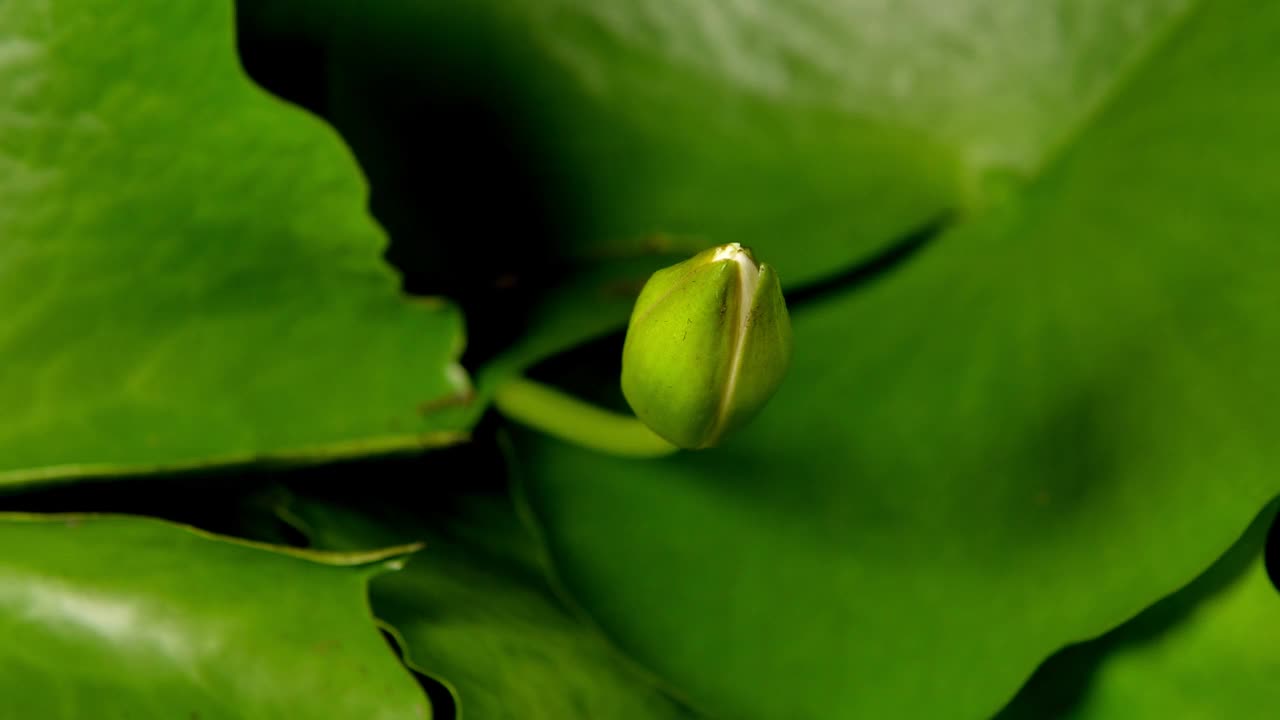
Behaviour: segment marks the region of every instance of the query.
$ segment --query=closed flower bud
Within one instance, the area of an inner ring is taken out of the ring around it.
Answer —
[[[792,344],[790,321],[776,273],[770,266],[756,263],[750,251],[735,243],[713,248],[654,274],[643,288],[631,316],[622,357],[622,392],[638,418],[672,444],[689,449],[709,447],[756,415],[780,385],[789,364]]]

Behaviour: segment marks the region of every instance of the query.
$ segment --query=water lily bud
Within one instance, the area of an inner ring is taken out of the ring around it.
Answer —
[[[790,321],[776,273],[766,264],[757,265],[750,251],[734,243],[707,250],[688,260],[655,273],[645,285],[634,307],[626,337],[622,362],[621,390],[638,418],[659,435],[680,448],[707,448],[757,414],[781,383],[789,364],[792,344]]]

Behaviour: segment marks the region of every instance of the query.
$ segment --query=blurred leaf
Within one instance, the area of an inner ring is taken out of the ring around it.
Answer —
[[[153,520],[112,516],[32,516],[0,514],[0,629],[6,641],[0,655],[0,715],[7,718],[114,717],[138,719],[281,720],[348,718],[427,719],[431,712],[424,695],[371,624],[366,595],[368,578],[399,566],[405,548],[361,554],[280,553]]]
[[[566,585],[623,649],[717,714],[734,718],[987,717],[1005,702],[1042,659],[1065,644],[1097,636],[1193,578],[1220,554],[1279,489],[1280,450],[1272,438],[1280,396],[1273,374],[1280,361],[1280,293],[1272,269],[1279,266],[1280,96],[1276,91],[1280,8],[1238,1],[1207,3],[1186,16],[1035,181],[933,243],[903,268],[872,286],[805,305],[794,313],[796,357],[791,377],[758,421],[723,448],[651,463],[606,458],[530,435],[520,442],[529,495]]]
[[[308,459],[411,448],[454,441],[463,427],[449,414],[419,412],[465,399],[467,380],[455,362],[463,341],[460,318],[440,301],[409,301],[398,294],[396,278],[378,257],[385,238],[363,210],[364,187],[354,162],[334,133],[306,114],[267,96],[244,77],[235,58],[230,4],[215,0],[191,3],[70,0],[54,4],[22,2],[0,5],[0,308],[0,403],[6,414],[0,429],[0,485],[271,458]]]
[[[976,0],[939,7],[931,0],[883,4],[861,0],[724,3],[578,0],[435,3],[390,0],[361,4],[283,0],[241,0],[246,33],[319,50],[328,67],[327,96],[318,101],[352,143],[375,179],[375,204],[397,237],[443,226],[487,238],[484,246],[457,244],[421,248],[425,258],[480,256],[494,242],[519,253],[531,235],[579,259],[645,253],[664,236],[699,247],[738,240],[770,258],[789,287],[828,275],[947,210],[981,204],[988,174],[1023,176],[1038,169],[1124,78],[1130,66],[1188,8],[1189,0],[1146,0],[1121,4],[1100,0],[1010,3]],[[285,77],[264,58],[262,74],[283,92],[312,92],[315,78]]]
[[[1280,648],[1270,630],[1280,618],[1280,595],[1268,573],[1263,549],[1270,528],[1272,552],[1280,552],[1280,528],[1273,503],[1234,547],[1191,585],[1153,605],[1133,620],[1097,639],[1063,650],[1045,663],[998,718],[1002,720],[1072,717],[1087,720],[1110,718],[1141,720],[1148,718],[1261,718],[1274,716],[1280,700],[1280,687],[1273,681],[1280,668]]]
[[[344,505],[299,494],[283,505],[283,516],[299,525],[317,547],[359,549],[423,540],[428,549],[410,561],[404,571],[376,579],[371,587],[375,613],[396,631],[411,666],[448,684],[455,691],[463,719],[648,720],[694,717],[606,643],[601,634],[564,604],[546,581],[542,547],[519,520],[507,495],[470,491],[464,494],[441,488],[438,478],[431,494],[413,511],[408,500],[397,508],[375,501],[347,500]],[[395,482],[406,485],[424,480],[404,471]],[[386,466],[379,472],[390,483]]]
[[[560,320],[561,298],[575,298],[587,327],[612,329],[624,323],[629,300],[601,303],[594,270],[582,269],[561,288],[564,259],[609,266],[619,258],[662,256],[649,264],[668,265],[712,244],[741,241],[769,260],[789,291],[830,277],[930,222],[981,208],[998,199],[1008,181],[1037,172],[1073,136],[1154,42],[1186,13],[1188,0],[949,3],[944,13],[930,0],[884,4],[853,0],[802,0],[774,4],[575,0],[432,3],[392,0],[364,3],[240,0],[247,65],[268,87],[322,111],[344,133],[374,181],[373,208],[395,239],[390,255],[418,290],[446,293],[463,303],[473,327],[472,359],[488,360],[523,333],[521,347],[497,361],[506,372],[535,347],[562,350],[584,335],[571,320]],[[423,242],[440,237],[483,238],[482,242]]]
[[[848,83],[828,76],[821,90],[808,80],[833,58],[811,58],[773,29],[831,31],[830,43],[856,43],[857,16],[825,25],[821,3],[807,2],[753,16],[751,8],[727,6],[706,12],[726,18],[681,17],[705,12],[694,2],[644,8],[645,3],[424,3],[384,0],[354,9],[348,3],[287,0],[242,0],[244,34],[256,41],[324,49],[327,94],[317,104],[349,140],[373,179],[375,210],[399,240],[394,258],[409,269],[425,266],[424,286],[464,294],[458,278],[474,283],[497,280],[496,269],[519,286],[544,284],[548,258],[600,261],[657,253],[690,254],[711,244],[738,240],[768,255],[787,283],[807,282],[831,273],[961,201],[964,185],[955,148],[936,141],[927,130],[865,112]],[[315,84],[315,77],[282,77],[281,60],[260,49],[248,53],[250,68],[270,87],[287,95]],[[707,40],[708,23],[724,25],[723,48],[707,42],[705,60],[753,62],[744,47],[760,42],[763,67],[703,67],[694,46]],[[421,237],[483,237],[483,243],[415,243]],[[756,69],[768,75],[765,86],[747,79]]]

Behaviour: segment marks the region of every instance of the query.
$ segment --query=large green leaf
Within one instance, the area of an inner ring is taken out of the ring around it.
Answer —
[[[0,652],[0,716],[11,718],[87,718],[277,720],[350,718],[424,720],[431,715],[426,698],[374,628],[366,596],[368,579],[400,564],[404,549],[358,554],[282,553],[152,520],[114,516],[37,516],[0,514],[0,629],[6,642]]]
[[[491,145],[516,144],[536,167],[532,191],[545,194],[559,221],[557,241],[578,256],[646,252],[657,238],[704,245],[739,240],[771,258],[785,282],[800,283],[825,275],[946,210],[982,203],[987,175],[1024,174],[1039,168],[1124,78],[1131,64],[1190,6],[1187,0],[1007,2],[970,0],[939,9],[933,0],[887,3],[858,0],[795,0],[777,3],[654,2],[650,0],[538,0],[441,3],[383,0],[352,10],[343,2],[242,0],[249,26],[308,37],[326,47],[331,65],[328,111],[379,175],[403,183],[423,177],[419,159],[445,154],[478,125],[489,131]],[[489,148],[469,145],[453,175],[481,195],[510,181],[503,176],[475,184],[467,161],[492,158]],[[471,122],[432,141],[413,137],[424,123],[445,123],[455,112]],[[402,220],[406,208],[388,207],[388,216]],[[412,114],[414,127],[396,120]]]
[[[1036,169],[1123,78],[1132,62],[1192,5],[1185,0],[1144,0],[1119,6],[1106,0],[1060,0],[1030,4],[969,0],[941,9],[930,0],[886,4],[864,0],[791,0],[777,4],[567,0],[540,3],[527,0],[448,9],[449,20],[470,27],[510,33],[533,57],[529,67],[511,68],[568,101],[563,113],[552,116],[588,134],[568,145],[597,168],[610,193],[604,197],[626,203],[612,211],[643,210],[631,205],[639,196],[656,200],[635,219],[650,223],[671,207],[662,201],[678,187],[687,200],[719,201],[695,214],[707,220],[732,207],[736,223],[761,211],[744,201],[760,199],[771,209],[805,193],[861,203],[835,206],[839,215],[876,214],[886,210],[869,202],[877,191],[861,187],[887,161],[902,164],[921,150],[901,147],[876,134],[879,128],[897,128],[952,148],[970,175],[994,168],[1021,174]],[[806,229],[822,228],[831,218],[790,217]],[[783,171],[769,178],[736,177],[734,170]],[[659,156],[648,161],[630,153],[644,142]],[[765,195],[740,194],[763,179]],[[622,151],[633,163],[607,166]],[[702,167],[711,157],[721,162],[718,171]],[[777,164],[748,164],[765,157]],[[792,238],[799,228],[781,227]],[[937,168],[940,157],[924,163]]]
[[[1280,687],[1273,681],[1280,669],[1280,648],[1272,631],[1280,617],[1280,594],[1268,572],[1263,548],[1270,527],[1270,553],[1280,553],[1280,529],[1274,505],[1263,512],[1242,540],[1191,585],[1153,605],[1131,621],[1100,638],[1064,650],[1045,663],[998,718],[1004,720],[1069,717],[1083,720],[1189,718],[1272,718],[1280,707]]]
[[[1280,621],[1280,599],[1259,554],[1246,573],[1201,607],[1181,625],[1147,645],[1120,649],[1101,666],[1085,699],[1073,715],[1084,720],[1156,720],[1175,717],[1199,720],[1222,718],[1269,718],[1280,712],[1280,688],[1274,680],[1280,672],[1280,655],[1273,629]]]
[[[438,477],[430,495],[413,500],[392,492],[393,502],[347,499],[341,502],[302,493],[316,480],[311,477],[281,505],[284,517],[298,526],[319,548],[362,549],[423,540],[429,548],[412,559],[403,571],[377,578],[372,585],[373,611],[397,633],[410,665],[452,687],[463,718],[573,720],[667,720],[693,716],[654,681],[611,648],[600,633],[562,600],[545,578],[544,551],[517,516],[509,498],[504,491],[477,490],[473,475],[464,486],[446,487],[450,481]],[[383,489],[423,482],[422,474],[439,472],[439,466],[382,465]]]
[[[52,3],[20,1],[0,5],[0,367],[0,407],[0,484],[274,457],[299,458],[365,453],[447,442],[461,429],[452,417],[419,411],[464,398],[468,383],[455,362],[463,340],[457,312],[437,301],[406,301],[379,255],[385,239],[363,209],[364,187],[353,160],[332,131],[304,113],[269,97],[244,77],[236,61],[229,2],[70,0]]]
[[[769,259],[789,289],[832,275],[890,241],[949,215],[988,203],[1005,181],[1038,169],[1124,78],[1130,67],[1188,7],[1184,0],[1148,0],[1120,5],[1103,0],[1017,4],[972,0],[940,11],[928,0],[887,5],[856,0],[802,0],[771,4],[576,0],[448,3],[381,0],[356,7],[332,0],[240,0],[250,68],[270,86],[327,114],[352,144],[374,181],[374,207],[397,239],[392,251],[418,287],[447,291],[470,302],[485,358],[499,325],[526,312],[527,295],[482,292],[495,283],[536,292],[557,278],[545,269],[563,255],[609,265],[619,256],[690,255],[712,243],[744,242]],[[589,271],[538,304],[518,348],[500,358],[489,377],[500,377],[535,356],[624,323],[629,303]],[[480,243],[420,243],[417,237],[484,237]],[[566,315],[560,297],[578,298],[578,307]],[[324,60],[322,69],[302,67],[307,57]]]
[[[454,228],[481,233],[486,242],[405,249],[406,257],[467,260],[452,276],[498,266],[527,286],[542,282],[535,259],[508,268],[504,257],[528,257],[531,243],[557,255],[594,259],[669,251],[685,255],[714,242],[740,241],[767,253],[789,283],[825,276],[945,210],[965,204],[969,178],[960,177],[960,149],[933,137],[937,118],[931,107],[915,108],[917,123],[907,126],[883,103],[860,94],[861,82],[884,87],[887,72],[857,57],[875,49],[857,6],[830,14],[822,1],[759,9],[730,5],[707,10],[702,3],[586,2],[505,2],[427,3],[381,0],[352,9],[347,3],[288,0],[241,0],[249,36],[325,49],[327,94],[317,103],[347,137],[375,179],[375,203],[392,229],[404,235],[439,227],[443,216],[458,215]],[[1104,38],[1118,55],[1130,51],[1126,35],[1142,36],[1152,18]],[[821,55],[809,55],[804,46],[812,34],[819,35]],[[270,57],[259,70],[268,80],[276,78]],[[544,206],[530,209],[521,195],[538,197]],[[1101,16],[1095,22],[1110,28],[1119,19]],[[425,206],[441,217],[420,217]],[[298,90],[279,79],[281,92]],[[528,174],[518,191],[511,183]],[[430,281],[448,286],[448,275]]]
[[[1280,450],[1272,437],[1280,401],[1273,370],[1280,362],[1280,291],[1271,269],[1279,265],[1280,175],[1279,8],[1236,0],[1205,4],[1185,17],[1035,181],[937,241],[898,272],[868,287],[796,308],[793,374],[758,422],[721,449],[647,463],[611,459],[532,436],[521,442],[530,498],[567,585],[623,648],[720,715],[738,718],[986,716],[995,711],[1044,658],[1061,645],[1098,635],[1189,580],[1213,561],[1279,489]]]

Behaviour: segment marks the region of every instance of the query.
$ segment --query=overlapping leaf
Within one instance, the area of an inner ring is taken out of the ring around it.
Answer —
[[[712,709],[730,717],[934,716],[979,717],[994,713],[1045,656],[1066,643],[1097,636],[1183,584],[1209,565],[1278,491],[1274,368],[1280,360],[1279,292],[1269,269],[1280,263],[1271,228],[1279,223],[1280,105],[1272,40],[1280,29],[1280,12],[1243,2],[1218,2],[1185,14],[1036,181],[942,238],[900,271],[876,284],[796,310],[793,376],[756,424],[722,449],[649,464],[612,460],[531,436],[522,443],[531,499],[568,585],[625,649]]]
[[[1138,617],[1102,637],[1064,650],[1042,666],[1009,706],[998,716],[998,720],[1069,717],[1083,720],[1169,718],[1271,717],[1280,705],[1280,691],[1273,679],[1280,667],[1280,650],[1272,630],[1280,613],[1280,593],[1268,573],[1264,545],[1270,527],[1271,541],[1266,554],[1280,553],[1280,531],[1274,505],[1263,512],[1243,538],[1211,568],[1188,587],[1148,608]]]
[[[1084,701],[1073,715],[1086,720],[1183,718],[1270,717],[1280,708],[1280,691],[1273,680],[1280,671],[1280,654],[1271,630],[1280,619],[1280,598],[1258,555],[1247,571],[1219,595],[1210,599],[1193,615],[1148,646],[1120,650],[1101,667]]]
[[[974,0],[939,10],[929,1],[885,5],[851,0],[755,4],[656,3],[634,0],[428,4],[385,0],[353,8],[341,2],[241,1],[247,34],[323,56],[325,69],[300,73],[291,63],[256,55],[254,64],[269,81],[319,107],[340,127],[376,180],[375,208],[402,238],[395,251],[426,287],[469,293],[471,284],[501,282],[541,288],[547,255],[596,260],[657,253],[690,254],[710,244],[741,241],[769,259],[790,289],[833,274],[895,239],[949,214],[990,202],[992,177],[1023,175],[1040,167],[1124,78],[1137,58],[1188,10],[1185,0],[1146,0],[1121,6],[1101,0],[1018,5]],[[555,296],[545,302],[519,348],[493,368],[495,377],[516,368],[540,349],[557,350],[625,320],[627,301],[611,302],[613,288],[579,278],[580,302],[567,316]],[[419,243],[415,236],[482,236],[483,243]]]
[[[477,78],[549,162],[543,179],[572,200],[564,241],[578,258],[733,240],[753,245],[794,285],[824,276],[946,209],[967,208],[966,224],[884,284],[797,311],[796,376],[757,425],[722,451],[645,464],[611,461],[530,437],[523,444],[530,494],[570,585],[625,648],[713,710],[730,717],[979,716],[993,711],[1050,650],[1112,627],[1201,570],[1276,490],[1272,375],[1280,329],[1268,319],[1280,298],[1264,272],[1280,259],[1266,229],[1277,223],[1280,110],[1271,40],[1280,30],[1280,12],[1241,3],[986,3],[786,3],[781,5],[620,2],[405,4],[390,2],[349,14],[379,16],[370,41],[361,23],[334,22],[340,59],[370,50],[412,56],[461,87]],[[284,455],[328,455],[404,447],[457,422],[415,410],[458,399],[456,318],[443,309],[405,305],[375,255],[381,239],[360,210],[358,177],[330,134],[250,88],[234,68],[224,4],[78,2],[0,6],[0,351],[3,357],[0,479],[10,482]],[[549,600],[544,586],[483,572],[464,588],[449,579],[478,564],[469,549],[420,582],[477,611],[485,628],[518,648],[567,648],[557,662],[592,666],[589,683],[569,679],[527,702],[554,715],[572,697],[601,712],[667,706]],[[483,708],[494,655],[421,618],[419,580],[395,602],[415,663],[452,670]],[[359,78],[338,66],[332,97],[348,128],[379,128]],[[991,174],[1042,174],[1004,199]],[[366,154],[394,163],[396,153],[370,131]],[[522,681],[488,687],[524,688],[540,662],[516,662]]]
[[[462,718],[496,718],[664,720],[694,717],[647,676],[616,653],[596,630],[566,606],[545,579],[542,550],[517,518],[508,497],[484,492],[464,495],[438,487],[429,504],[419,510],[393,509],[375,502],[348,503],[348,507],[299,495],[288,501],[286,517],[299,524],[317,546],[343,549],[376,547],[412,539],[425,541],[429,547],[401,572],[376,579],[372,590],[375,613],[398,634],[410,665],[443,681],[455,691]],[[405,483],[421,480],[405,475]]]
[[[189,3],[78,0],[55,3],[19,2],[0,5],[0,407],[0,484],[31,483],[70,477],[279,457],[298,458],[369,453],[450,441],[461,428],[455,419],[423,411],[461,400],[468,386],[455,361],[463,341],[459,317],[441,302],[407,302],[379,255],[384,238],[362,208],[364,189],[355,164],[332,130],[252,86],[236,64],[230,3],[214,0]]]
[[[851,45],[857,20],[828,24],[823,3],[805,2],[756,14],[751,8],[726,6],[703,12],[697,3],[578,2],[429,4],[382,0],[353,11],[345,4],[244,1],[246,25],[255,32],[320,44],[330,62],[324,108],[382,183],[380,208],[390,224],[408,229],[437,228],[441,221],[414,213],[426,204],[445,216],[465,207],[457,227],[480,227],[484,246],[421,248],[425,258],[474,258],[474,265],[499,265],[505,256],[543,253],[592,260],[668,251],[684,255],[711,243],[739,241],[768,254],[793,283],[821,277],[959,203],[965,191],[954,146],[940,144],[922,123],[912,127],[849,105],[856,82],[827,74],[832,56],[810,57],[778,28],[800,34],[835,29],[829,43]],[[727,49],[707,41],[708,68],[692,48],[718,32],[721,25]],[[424,162],[434,157],[453,163],[441,179]],[[527,266],[508,269],[527,285],[542,280],[527,273]],[[512,176],[526,176],[521,192],[511,191]],[[756,62],[745,46],[764,42]],[[485,212],[488,202],[504,204],[502,213]],[[530,195],[543,202],[535,209],[524,205]]]
[[[351,555],[287,554],[218,538],[153,520],[106,516],[31,516],[0,514],[0,629],[6,641],[0,652],[0,717],[15,718],[129,717],[138,719],[283,720],[362,718],[385,720],[428,720],[431,711],[425,697],[374,628],[366,597],[368,579],[400,565],[404,549]]]

